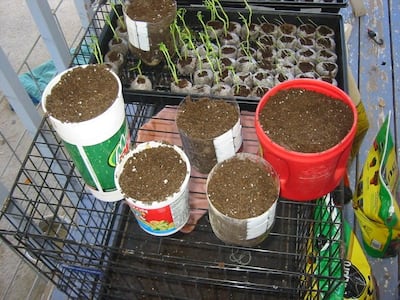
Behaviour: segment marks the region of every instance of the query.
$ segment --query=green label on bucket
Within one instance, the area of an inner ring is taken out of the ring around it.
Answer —
[[[104,142],[95,145],[87,146],[82,146],[70,144],[64,141],[65,146],[86,184],[97,190],[107,192],[117,190],[114,181],[114,173],[116,164],[124,154],[128,152],[130,143],[129,130],[126,121],[125,121],[116,133]]]

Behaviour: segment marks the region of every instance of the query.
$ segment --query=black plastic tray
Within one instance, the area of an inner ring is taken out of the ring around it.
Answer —
[[[308,13],[288,11],[253,11],[253,20],[260,20],[264,19],[271,23],[280,24],[284,22],[291,23],[298,26],[303,23],[311,23],[315,25],[326,25],[333,29],[335,33],[334,40],[336,44],[337,65],[339,69],[336,78],[339,87],[347,92],[347,76],[346,67],[347,63],[344,36],[344,28],[342,16],[337,14],[321,13]],[[132,90],[128,88],[131,80],[135,75],[128,70],[137,63],[137,59],[128,53],[127,63],[120,74],[120,77],[123,84],[123,88],[124,96],[129,99],[133,97],[136,101],[140,100],[152,103],[162,101],[166,104],[174,105],[179,103],[185,95],[181,94],[171,93],[169,85],[172,79],[166,65],[162,63],[154,67],[143,66],[142,70],[143,74],[149,76],[153,83],[153,91],[148,91]],[[209,12],[205,8],[201,7],[194,8],[190,6],[185,8],[187,9],[186,17],[188,26],[194,30],[201,30],[201,27],[196,16],[197,12],[201,10],[207,21]],[[246,9],[230,8],[224,8],[232,21],[239,21],[239,12],[246,16]],[[112,38],[112,31],[106,26],[102,39],[102,48],[105,53],[108,49],[107,43]]]
[[[316,11],[333,13],[337,13],[342,8],[346,7],[348,4],[348,0],[269,0],[265,1],[261,0],[251,0],[247,2],[253,6],[267,7],[271,9],[275,9],[282,10],[280,9],[291,10],[305,10],[312,9]],[[235,7],[240,8],[244,7],[243,0],[221,0],[225,7]],[[181,5],[202,5],[202,0],[185,1],[179,0],[177,2]]]

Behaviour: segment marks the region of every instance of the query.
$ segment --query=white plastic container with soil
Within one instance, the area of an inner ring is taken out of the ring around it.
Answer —
[[[130,145],[130,136],[125,114],[125,109],[120,79],[104,65],[87,65],[69,69],[59,74],[47,85],[42,97],[42,106],[56,132],[62,139],[65,147],[89,190],[96,198],[106,201],[114,201],[123,199],[122,195],[117,189],[114,182],[114,175],[115,167],[124,153],[128,152]]]
[[[212,170],[208,176],[206,186],[206,192],[209,205],[209,217],[212,230],[219,239],[228,244],[244,246],[255,246],[262,242],[268,235],[274,224],[276,207],[279,195],[279,179],[276,173],[270,164],[261,157],[257,155],[248,153],[239,153],[231,158],[218,163]]]
[[[139,58],[146,64],[152,66],[158,65],[163,60],[163,55],[159,48],[160,43],[166,44],[168,48],[172,48],[172,38],[170,30],[170,27],[176,16],[177,5],[175,0],[136,0],[134,1],[127,1],[125,5],[124,14],[126,24],[129,38],[129,48],[133,55]]]
[[[126,155],[116,169],[115,176],[115,182],[133,212],[138,223],[143,230],[150,234],[158,236],[166,236],[177,232],[185,225],[189,218],[189,206],[188,202],[189,192],[189,181],[191,169],[190,163],[186,155],[178,146],[155,141],[151,141],[140,144]]]
[[[194,168],[201,173],[206,174],[219,162],[231,157],[239,151],[242,145],[242,129],[240,119],[240,112],[239,107],[236,102],[230,102],[220,99],[215,99],[206,97],[197,99],[188,96],[179,104],[176,120],[177,127],[181,138],[184,150]]]

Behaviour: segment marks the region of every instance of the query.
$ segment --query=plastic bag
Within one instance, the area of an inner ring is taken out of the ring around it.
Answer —
[[[346,258],[344,264],[345,290],[344,291],[343,299],[358,299],[373,300],[377,299],[377,294],[376,283],[374,279],[370,265],[360,244],[348,222],[344,220],[344,239],[346,250]]]
[[[364,247],[368,255],[375,257],[388,257],[396,255],[400,242],[400,213],[396,197],[399,174],[396,158],[396,152],[394,142],[390,130],[390,124],[391,114],[389,114],[382,125],[369,151],[356,187],[356,191],[353,200],[353,205],[356,217],[360,226]]]
[[[306,275],[303,279],[306,285],[307,291],[303,299],[343,299],[345,286],[343,269],[342,234],[342,218],[340,210],[335,206],[332,194],[329,194],[317,200],[313,215],[314,220],[313,225],[310,229],[310,237],[307,242],[307,250],[306,248],[307,262],[305,268]]]

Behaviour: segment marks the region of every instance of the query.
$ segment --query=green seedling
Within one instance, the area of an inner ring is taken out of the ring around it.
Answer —
[[[197,17],[203,28],[204,33],[207,34],[209,26],[208,27],[204,21],[203,16],[201,11],[198,11],[197,16]]]
[[[177,55],[179,60],[183,59],[180,53],[179,44],[178,46],[179,40],[178,42],[176,35],[178,35],[178,39],[180,38],[180,35],[178,30],[176,29],[178,25],[176,23],[176,19],[170,26],[170,31],[172,38],[174,48],[175,52]]]
[[[163,53],[168,66],[172,76],[175,83],[178,83],[179,81],[175,64],[172,59],[170,55],[169,51],[167,47],[164,43],[160,43],[159,48],[162,53]]]
[[[116,41],[119,42],[120,40],[120,38],[113,25],[112,26],[112,22],[111,19],[109,15],[106,15],[105,17],[105,21],[106,23],[111,29],[113,33],[113,35]]]
[[[215,21],[217,17],[223,24],[224,32],[226,34],[228,29],[229,23],[229,19],[225,12],[222,8],[222,5],[216,0],[204,0],[204,4],[206,8],[210,11],[211,15],[214,16],[214,19]],[[222,16],[220,15],[216,6],[218,3],[221,9],[221,13],[224,15]]]
[[[248,23],[249,27],[252,22],[252,17],[253,13],[252,9],[247,0],[244,0],[246,8],[247,8],[248,12],[248,20],[247,25]]]
[[[91,42],[89,46],[92,50],[93,54],[95,57],[98,64],[103,64],[104,62],[99,43],[97,36],[93,35],[91,37]]]
[[[224,20],[224,27],[226,30],[227,31],[229,27],[229,23],[230,21],[228,16],[224,10],[222,5],[219,0],[213,0],[218,6],[219,7],[221,12],[223,16],[221,20],[221,22],[223,18]]]
[[[187,10],[183,8],[180,8],[177,13],[178,18],[181,20],[183,26],[182,35],[184,39],[184,44],[189,46],[189,49],[194,50],[195,48],[194,42],[193,41],[195,40],[190,29],[186,24],[185,17]]]
[[[111,1],[110,4],[112,9],[117,17],[118,21],[117,25],[118,23],[125,31],[126,27],[126,24],[125,24],[123,16],[122,16],[119,14],[115,3]],[[119,4],[123,7],[124,7],[124,5],[121,0],[119,0]]]
[[[239,17],[241,18],[243,23],[246,28],[246,49],[243,49],[245,52],[248,57],[248,53],[250,46],[250,23],[246,22],[248,21],[243,14],[239,13]]]
[[[210,21],[215,21],[216,19],[216,9],[214,4],[213,6],[213,1],[211,0],[204,0],[203,5],[209,10],[210,14]],[[201,13],[200,11],[199,13]]]
[[[205,46],[206,52],[206,56],[209,56],[213,58],[215,57],[214,49],[214,45],[211,41],[209,35],[203,33],[199,33],[199,36],[202,42]]]
[[[141,76],[143,75],[141,68],[142,61],[140,59],[137,64],[129,69],[129,71],[137,71],[140,77]]]
[[[218,49],[221,49],[221,45],[219,40],[217,36],[217,34],[214,28],[210,27],[209,28],[210,30],[216,38],[215,41],[217,45]],[[208,38],[209,40],[211,39],[209,38]]]

